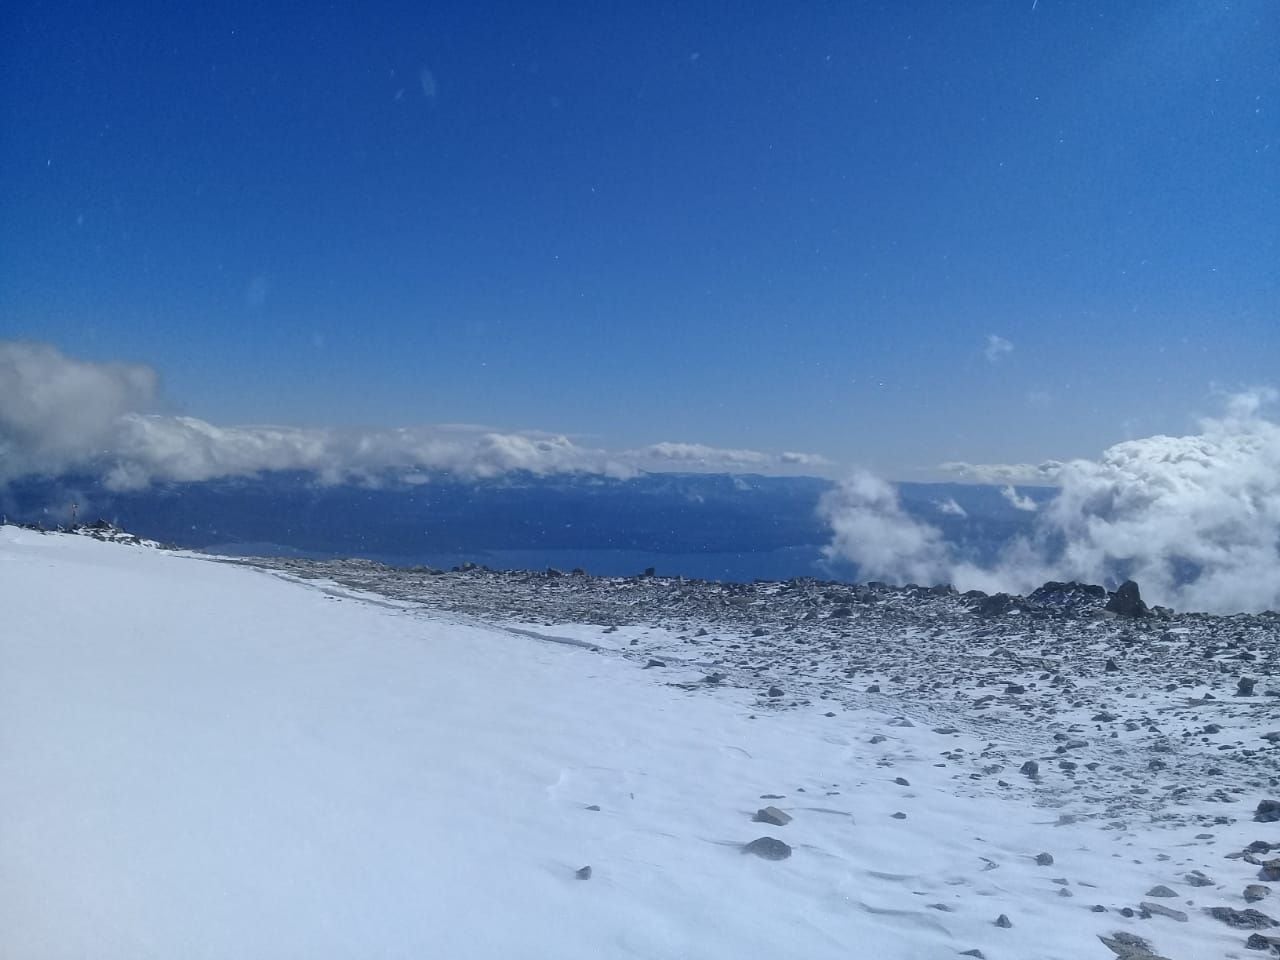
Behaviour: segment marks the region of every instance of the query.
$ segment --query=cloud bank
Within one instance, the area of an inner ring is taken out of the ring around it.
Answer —
[[[864,576],[921,582],[953,582],[958,588],[1025,593],[1049,579],[1113,583],[1130,576],[1139,582],[1147,598],[1179,609],[1230,612],[1280,608],[1280,426],[1263,413],[1278,397],[1272,390],[1255,390],[1228,398],[1222,416],[1201,420],[1198,434],[1179,437],[1157,436],[1115,444],[1095,460],[1083,459],[1049,465],[963,465],[967,475],[1007,480],[1054,475],[1061,490],[1036,516],[1033,535],[1010,542],[997,563],[982,567],[962,559],[933,526],[904,512],[890,487],[859,473],[824,500],[821,510],[834,529],[828,555],[857,563]]]
[[[277,471],[310,471],[326,482],[371,482],[398,471],[407,479],[438,470],[480,480],[524,470],[535,474],[587,474],[623,478],[645,471],[700,471],[794,473],[828,464],[818,455],[715,448],[704,444],[665,442],[633,450],[613,451],[583,446],[562,435],[529,432],[505,432],[447,425],[371,430],[347,430],[261,426],[218,426],[196,418],[156,413],[160,376],[143,365],[93,363],[70,358],[48,344],[0,341],[0,482],[22,476],[85,473],[101,477],[111,490],[136,489],[161,481],[199,481]]]

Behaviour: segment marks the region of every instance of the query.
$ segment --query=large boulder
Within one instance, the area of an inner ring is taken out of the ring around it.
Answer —
[[[1104,609],[1121,617],[1143,617],[1150,616],[1150,611],[1145,603],[1141,598],[1138,584],[1131,580],[1126,580],[1114,593],[1109,600]]]

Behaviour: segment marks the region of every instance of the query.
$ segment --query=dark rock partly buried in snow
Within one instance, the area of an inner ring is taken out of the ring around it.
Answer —
[[[577,879],[584,880],[590,879],[592,872],[591,866],[587,865],[575,871],[575,875]]]
[[[1126,580],[1116,591],[1109,600],[1104,609],[1119,616],[1128,617],[1145,617],[1151,614],[1141,597],[1138,585],[1133,580]]]
[[[1029,777],[1036,777],[1039,772],[1038,762],[1034,760],[1027,760],[1020,768],[1020,773]]]
[[[1244,888],[1243,895],[1245,901],[1251,903],[1258,902],[1268,897],[1271,892],[1270,888],[1261,884],[1250,884]]]
[[[1277,926],[1277,921],[1255,909],[1248,908],[1243,911],[1224,906],[1206,908],[1206,912],[1211,916],[1237,929],[1264,929]]]
[[[1052,855],[1046,852],[1043,852],[1035,856],[1035,862],[1041,866],[1048,866],[1054,864],[1054,859]]]
[[[1280,821],[1280,801],[1267,799],[1259,802],[1253,818],[1255,822],[1273,822]]]
[[[752,854],[766,860],[779,861],[789,858],[792,853],[792,848],[784,842],[772,837],[765,836],[756,839],[743,846],[742,853],[747,854]]]
[[[1238,680],[1237,687],[1236,696],[1245,697],[1250,697],[1254,696],[1254,689],[1257,681],[1252,678],[1243,677]]]
[[[1100,940],[1121,960],[1166,960],[1154,953],[1149,943],[1139,936],[1126,932],[1116,932],[1111,937],[1099,936]]]

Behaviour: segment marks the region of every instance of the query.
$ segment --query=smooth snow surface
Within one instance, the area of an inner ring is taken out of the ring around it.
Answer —
[[[601,644],[595,649],[446,620],[402,605],[371,603],[255,571],[151,550],[3,527],[0,544],[0,956],[17,960],[181,958],[826,958],[943,958],[977,948],[989,959],[1110,957],[1096,935],[1129,929],[1175,960],[1243,955],[1242,937],[1178,898],[1161,902],[1192,914],[1191,921],[1122,919],[1115,910],[1197,864],[1217,873],[1223,852],[1193,841],[1191,831],[1109,834],[1085,823],[1055,826],[1053,813],[1019,800],[953,796],[938,754],[958,742],[923,727],[900,728],[875,711],[757,713],[741,690],[691,695],[612,653],[606,639],[583,628],[569,639]],[[790,859],[775,863],[740,853],[742,843],[772,835],[795,847]],[[752,813],[772,803],[795,817],[781,828],[751,822]],[[1225,849],[1255,839],[1244,822],[1220,830]],[[1053,853],[1053,866],[1035,865],[1041,851]]]

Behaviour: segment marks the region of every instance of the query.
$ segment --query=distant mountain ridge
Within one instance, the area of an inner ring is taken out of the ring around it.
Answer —
[[[568,555],[640,562],[643,554],[672,558],[714,555],[745,557],[726,578],[751,579],[752,557],[773,556],[763,577],[814,575],[831,532],[818,513],[819,499],[835,485],[822,478],[727,474],[647,473],[626,480],[590,475],[540,476],[522,472],[481,480],[438,474],[406,480],[389,476],[370,483],[328,484],[304,473],[268,473],[253,477],[155,485],[136,491],[110,491],[90,477],[28,479],[11,483],[0,495],[0,509],[11,518],[27,522],[67,523],[73,502],[81,520],[103,517],[142,536],[189,548],[320,557],[366,557],[408,565],[454,558],[504,565],[542,566]],[[898,484],[904,509],[934,524],[965,554],[985,558],[1029,525],[1029,513],[1014,508],[996,487],[949,484]],[[1054,491],[1027,491],[1041,502]],[[947,501],[961,508],[948,513],[938,507]]]

